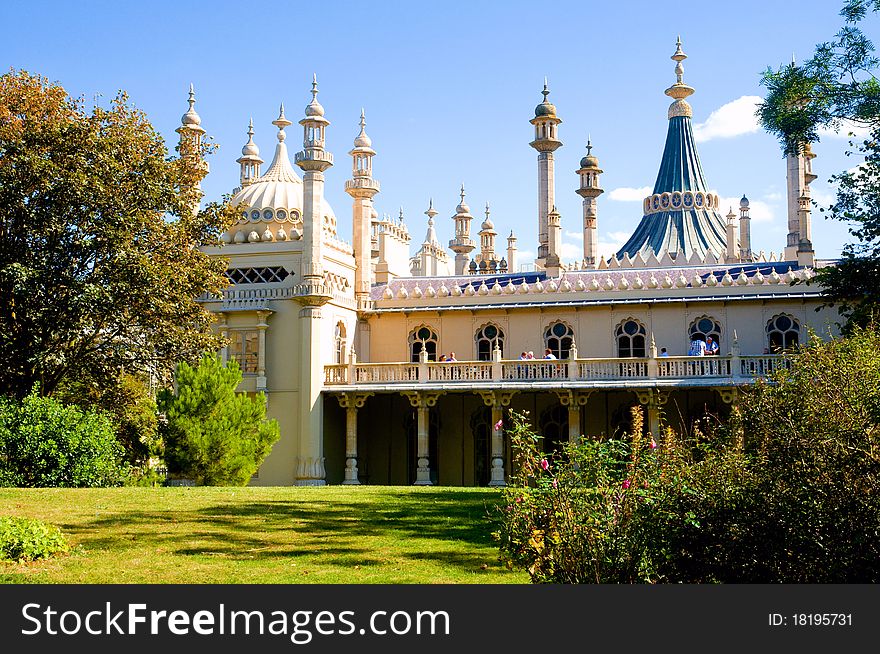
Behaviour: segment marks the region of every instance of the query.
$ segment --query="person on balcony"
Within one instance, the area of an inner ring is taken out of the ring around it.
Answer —
[[[445,354],[441,354],[439,357],[438,361],[441,362],[445,362],[448,360],[446,355]]]
[[[557,358],[552,352],[549,348],[545,350],[544,359],[555,359]]]
[[[719,347],[717,342],[715,342],[712,336],[707,336],[705,346],[706,351],[705,354],[710,355],[718,355],[719,351]]]
[[[705,356],[706,352],[706,342],[700,339],[696,338],[690,342],[688,353],[689,356]]]
[[[454,352],[450,352],[450,354],[447,360],[447,361],[452,362],[456,362],[458,361],[456,357]]]
[[[658,356],[664,357],[668,357],[669,355],[667,351],[667,348],[663,347],[662,347],[660,351],[660,355]]]

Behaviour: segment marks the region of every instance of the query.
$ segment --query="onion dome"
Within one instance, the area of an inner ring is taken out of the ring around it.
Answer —
[[[251,117],[247,134],[248,134],[248,141],[242,148],[242,156],[251,158],[255,157],[259,157],[259,149],[253,140],[254,131],[253,120]]]
[[[197,112],[194,110],[195,97],[193,84],[190,84],[188,104],[189,102],[189,107],[186,113],[182,116],[181,121],[182,125],[189,127],[199,127],[201,123],[201,119]]]
[[[592,147],[590,139],[588,137],[587,150],[587,155],[581,159],[580,164],[581,168],[598,168],[599,164],[597,157],[591,154]]]
[[[461,199],[460,203],[456,206],[456,212],[459,214],[469,214],[470,210],[464,199],[465,195],[464,185],[462,183],[460,195]]]
[[[481,227],[482,231],[487,231],[494,230],[494,225],[490,218],[490,210],[488,202],[486,205],[485,213],[486,217],[484,221],[482,222]]]
[[[365,114],[363,108],[362,108],[360,120],[360,132],[354,141],[354,146],[357,148],[370,148],[372,143],[370,138],[365,131]]]
[[[542,93],[544,96],[544,100],[535,108],[535,117],[548,116],[556,117],[556,107],[548,101],[549,90],[547,81],[545,77],[544,87]]]
[[[305,109],[305,115],[308,117],[324,117],[324,108],[317,100],[318,89],[317,87],[316,74],[313,74],[313,80],[311,94],[312,92],[312,99]]]
[[[749,201],[748,199],[744,194],[740,201],[740,208],[744,209],[749,207]]]

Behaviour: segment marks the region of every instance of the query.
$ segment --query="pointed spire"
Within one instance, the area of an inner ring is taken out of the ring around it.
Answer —
[[[460,193],[460,203],[456,208],[457,214],[469,214],[470,209],[464,199],[466,195],[464,185],[462,182]]]
[[[429,218],[429,225],[434,225],[433,219],[438,213],[433,207],[433,202],[432,198],[429,198],[429,205],[428,209],[424,212]]]
[[[279,116],[276,120],[272,121],[272,124],[278,127],[279,131],[277,138],[279,142],[283,142],[286,136],[284,130],[288,126],[292,124],[291,120],[286,119],[284,112],[284,106],[282,101],[279,111]]]
[[[360,131],[354,141],[354,146],[357,148],[370,148],[372,143],[370,137],[366,134],[365,127],[366,123],[364,110],[362,107],[359,124],[360,126]]]
[[[305,115],[308,117],[322,117],[324,114],[324,109],[320,103],[317,100],[318,89],[316,73],[313,73],[313,79],[311,92],[312,98],[305,110]]]
[[[544,97],[544,102],[548,102],[548,96],[550,92],[549,90],[548,81],[547,77],[545,75],[544,79],[544,83],[543,87],[542,94]]]
[[[591,151],[593,146],[591,144],[591,138],[589,134],[588,135],[588,139],[586,147],[587,151],[587,156],[591,156]]]
[[[681,40],[679,35],[676,44],[676,51],[670,58],[676,62],[675,70],[676,78],[676,82],[664,92],[669,96],[680,102],[675,102],[670,108],[670,118],[673,117],[673,110],[677,109],[676,115],[691,115],[690,106],[683,100],[694,93],[694,89],[683,82],[683,67],[682,63],[688,56],[683,52]],[[687,113],[684,113],[686,107]]]
[[[253,120],[252,117],[249,122],[249,126],[247,131],[248,137],[248,141],[242,148],[242,156],[250,158],[259,157],[259,149],[253,139],[255,133],[254,129]]]
[[[181,122],[183,126],[193,129],[197,128],[202,131],[200,127],[201,119],[194,107],[195,103],[195,97],[194,86],[190,82],[188,98],[188,109],[182,117]]]

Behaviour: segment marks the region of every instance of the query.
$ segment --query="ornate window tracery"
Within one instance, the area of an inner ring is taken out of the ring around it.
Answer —
[[[501,351],[503,359],[505,334],[497,325],[491,323],[482,327],[476,332],[475,337],[477,360],[482,361],[490,361],[492,358],[492,353],[495,348],[496,344]]]
[[[574,342],[574,333],[571,327],[562,321],[557,321],[550,324],[545,331],[544,336],[545,348],[550,349],[553,354],[559,359],[568,359],[570,351]]]
[[[767,324],[766,329],[769,349],[771,353],[777,353],[787,350],[796,348],[799,344],[800,326],[797,320],[791,316],[786,314],[779,314],[770,319]]]
[[[689,341],[698,340],[706,341],[707,336],[711,336],[715,342],[720,346],[721,327],[719,322],[712,317],[704,315],[694,320],[691,324],[688,331],[688,337]]]
[[[623,358],[644,358],[646,355],[646,329],[641,323],[633,319],[629,319],[620,323],[615,331],[618,353],[618,357]]]
[[[437,334],[432,328],[425,326],[421,326],[411,332],[409,339],[411,362],[415,363],[419,362],[419,356],[423,347],[427,353],[429,361],[437,361],[438,338]]]

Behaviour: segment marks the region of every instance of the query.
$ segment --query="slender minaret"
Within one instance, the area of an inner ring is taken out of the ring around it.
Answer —
[[[493,222],[491,221],[489,204],[487,202],[485,210],[485,219],[481,225],[481,230],[479,233],[481,245],[480,261],[485,261],[487,264],[495,259],[495,238],[498,234],[495,230]]]
[[[517,248],[516,244],[517,240],[512,230],[507,240],[507,255],[508,271],[512,273],[517,271],[516,264]]]
[[[584,259],[587,267],[594,268],[598,262],[597,200],[598,196],[604,192],[599,183],[599,175],[604,171],[599,168],[598,158],[591,154],[592,146],[588,137],[587,148],[587,155],[581,159],[580,168],[576,171],[580,180],[580,186],[576,192],[583,198],[583,235]]]
[[[739,243],[740,251],[739,255],[742,262],[751,262],[753,258],[751,247],[750,230],[749,200],[744,194],[740,201]]]
[[[380,190],[379,182],[372,177],[372,158],[376,153],[371,146],[371,140],[365,132],[365,115],[362,108],[360,120],[360,132],[354,141],[354,147],[349,153],[352,157],[352,179],[345,181],[345,190],[353,199],[353,243],[356,267],[355,272],[355,295],[359,309],[364,308],[369,298],[373,277],[371,260],[372,254],[372,241],[371,218],[373,211],[373,198]]]
[[[545,99],[535,108],[535,117],[529,121],[535,127],[535,138],[530,144],[538,153],[538,252],[536,262],[539,268],[544,267],[548,253],[548,215],[555,204],[554,153],[563,143],[558,140],[557,127],[562,121],[556,114],[556,107],[548,101],[549,90],[546,77],[542,93]]]
[[[474,218],[469,212],[469,208],[464,199],[465,195],[464,185],[462,184],[460,196],[461,200],[459,204],[456,208],[456,213],[453,217],[455,225],[455,237],[449,241],[449,249],[456,253],[455,260],[455,275],[461,275],[467,274],[467,268],[469,260],[469,253],[475,249],[474,241],[470,237],[470,221]]]
[[[804,143],[796,154],[787,154],[788,233],[784,255],[786,261],[798,261],[800,265],[813,265],[814,253],[811,238],[811,205],[809,184],[818,177],[812,173],[812,160],[815,156],[809,143]]]
[[[738,246],[735,221],[736,215],[731,206],[727,215],[726,232],[727,247],[726,252],[726,263],[737,263],[740,259],[740,249]]]
[[[561,260],[561,248],[562,242],[561,231],[561,216],[554,205],[548,215],[548,251],[545,263],[545,269],[549,277],[558,277],[560,272]]]
[[[330,124],[324,117],[324,109],[317,100],[317,81],[313,76],[311,102],[305,107],[305,117],[299,122],[304,128],[303,149],[295,155],[295,162],[303,171],[303,248],[301,270],[301,282],[296,288],[295,299],[303,306],[299,313],[300,325],[300,355],[296,365],[299,371],[299,439],[294,476],[296,485],[324,485],[325,473],[323,451],[323,405],[321,394],[323,379],[323,364],[321,343],[322,325],[321,306],[331,299],[329,289],[324,285],[322,252],[323,232],[323,204],[324,171],[333,165],[333,156],[324,149],[326,126]],[[282,117],[283,112],[274,125],[291,124]]]
[[[248,136],[248,141],[242,148],[242,156],[235,161],[240,164],[240,186],[243,188],[249,185],[260,176],[260,167],[264,162],[260,155],[258,146],[254,143],[253,138],[254,132],[253,119],[251,118],[247,132]]]
[[[198,212],[199,204],[202,196],[200,182],[209,172],[209,164],[202,156],[202,140],[206,131],[201,126],[201,119],[194,107],[195,103],[194,86],[190,84],[188,101],[189,107],[181,119],[181,126],[176,130],[179,135],[179,144],[178,149],[181,158],[192,163],[191,178],[183,184],[183,192],[193,195],[190,201],[193,214]]]

